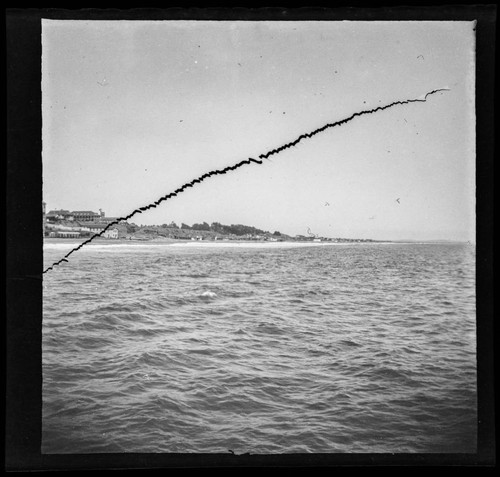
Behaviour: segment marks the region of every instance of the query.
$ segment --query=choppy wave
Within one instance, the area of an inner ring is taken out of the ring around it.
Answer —
[[[43,368],[43,425],[42,448],[43,453],[178,452],[294,453],[375,452],[476,452],[475,286],[473,248],[461,245],[367,244],[338,247],[249,247],[162,246],[109,244],[93,246],[44,277]],[[46,247],[45,262],[53,262],[61,248]]]

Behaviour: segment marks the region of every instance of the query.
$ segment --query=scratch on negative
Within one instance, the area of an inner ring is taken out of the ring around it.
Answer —
[[[250,158],[240,161],[232,166],[228,166],[222,169],[212,170],[189,182],[172,192],[161,197],[154,202],[146,206],[136,209],[128,215],[117,219],[111,222],[102,230],[70,251],[61,259],[42,272],[45,273],[52,269],[56,266],[63,262],[68,262],[67,258],[73,253],[103,234],[111,227],[134,216],[152,208],[156,208],[161,202],[172,198],[198,183],[199,183],[212,176],[225,174],[229,171],[233,171],[245,165],[249,165],[253,163],[260,164],[264,163],[261,159],[267,159],[273,155],[278,154],[284,150],[297,145],[301,140],[311,138],[317,134],[333,127],[340,126],[348,122],[357,117],[367,114],[372,114],[376,112],[385,110],[397,105],[402,105],[417,102],[426,102],[428,96],[443,91],[449,91],[448,88],[434,89],[426,94],[423,99],[410,99],[392,102],[386,105],[371,109],[357,112],[346,118],[335,122],[326,124],[319,128],[308,133],[304,133],[294,140],[279,147],[259,155],[259,159]]]

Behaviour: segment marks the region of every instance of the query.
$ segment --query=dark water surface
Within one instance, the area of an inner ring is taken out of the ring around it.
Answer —
[[[299,247],[265,246],[235,246],[134,244],[126,245],[91,244],[72,255],[67,262],[44,275],[43,335],[43,453],[160,452],[268,453],[403,452],[476,452],[476,361],[474,247],[461,244],[364,244]],[[44,247],[46,267],[62,257],[71,246],[54,244]]]

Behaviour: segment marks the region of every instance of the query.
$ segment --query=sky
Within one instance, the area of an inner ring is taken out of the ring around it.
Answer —
[[[307,229],[320,236],[385,240],[475,240],[475,39],[473,22],[251,21],[98,21],[42,20],[43,197],[48,209],[104,210],[107,216],[125,216],[205,173],[263,154],[327,123],[338,121],[356,112],[402,100],[417,98],[436,88],[450,89],[428,97],[426,102],[413,103],[358,117],[342,126],[329,129],[263,161],[220,176],[211,177],[149,211],[134,216],[129,222],[144,224],[215,222],[250,225],[272,232],[307,235]]]

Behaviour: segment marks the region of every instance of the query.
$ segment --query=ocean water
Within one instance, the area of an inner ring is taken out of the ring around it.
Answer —
[[[172,452],[273,454],[278,453],[447,453],[476,451],[476,380],[475,249],[464,244],[365,244],[297,246],[278,244],[113,244],[90,244],[72,255],[68,261],[43,276],[43,396],[42,453]],[[44,245],[46,267],[62,257],[73,243]]]

